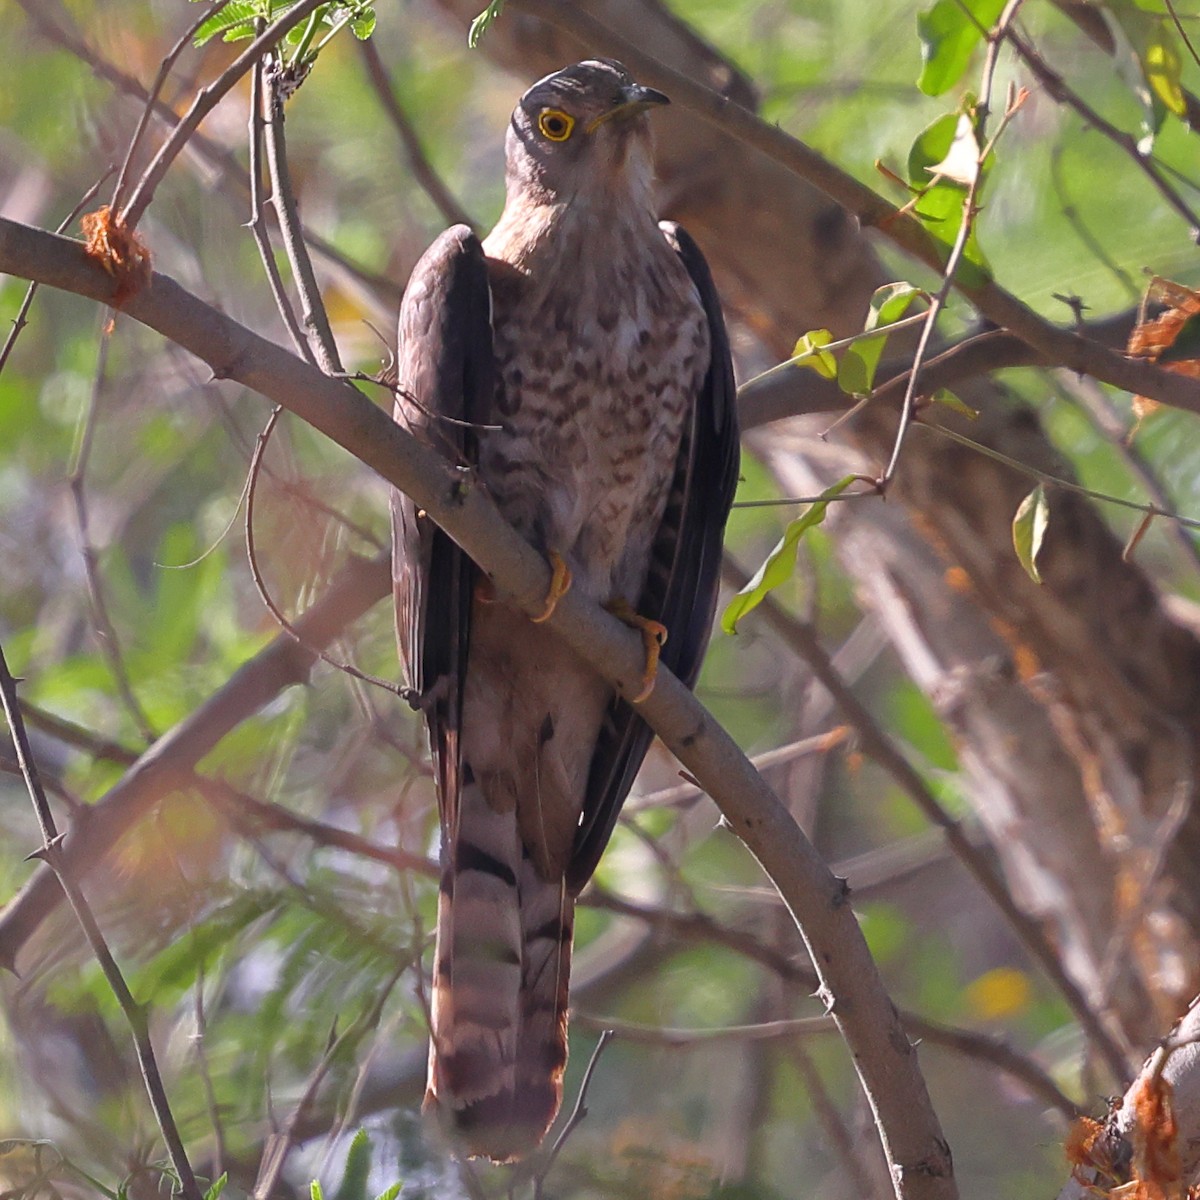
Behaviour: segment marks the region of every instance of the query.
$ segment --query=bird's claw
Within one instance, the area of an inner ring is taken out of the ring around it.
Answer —
[[[654,690],[662,646],[667,642],[668,628],[660,622],[640,615],[629,602],[620,597],[605,604],[606,610],[626,624],[641,633],[646,658],[641,687],[630,702],[637,704],[647,699]]]
[[[561,555],[554,551],[550,551],[549,556],[552,572],[552,576],[545,600],[545,607],[541,613],[531,618],[533,623],[543,623],[551,617],[562,597],[569,591],[572,584],[572,574],[569,567]]]

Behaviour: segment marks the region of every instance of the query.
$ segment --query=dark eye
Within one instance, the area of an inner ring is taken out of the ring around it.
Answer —
[[[540,114],[538,120],[538,127],[543,136],[555,142],[561,142],[569,139],[575,124],[574,118],[562,110],[554,109],[545,109]]]

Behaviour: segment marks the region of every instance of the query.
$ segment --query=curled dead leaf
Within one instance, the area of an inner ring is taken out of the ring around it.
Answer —
[[[1200,379],[1200,292],[1156,275],[1150,281],[1143,301],[1141,318],[1131,332],[1127,346],[1127,354],[1154,362],[1170,371]],[[1158,407],[1158,403],[1144,396],[1135,396],[1133,404],[1137,422],[1134,432],[1143,419]],[[1151,320],[1146,320],[1144,315],[1147,305],[1156,302],[1169,305],[1163,313]]]

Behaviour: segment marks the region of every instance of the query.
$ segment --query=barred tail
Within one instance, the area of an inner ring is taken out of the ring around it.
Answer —
[[[456,826],[447,849],[439,899],[430,1055],[425,1107],[435,1110],[457,1144],[469,1155],[511,1162],[537,1147],[559,1109],[566,1052],[566,1009],[573,904],[561,882],[549,883],[540,877],[521,844],[515,811],[497,812],[489,806],[474,781],[463,787]]]

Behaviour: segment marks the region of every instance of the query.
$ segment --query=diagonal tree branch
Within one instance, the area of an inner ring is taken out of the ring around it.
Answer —
[[[874,1114],[897,1197],[910,1200],[957,1197],[949,1150],[931,1105],[913,1047],[905,1035],[852,912],[845,884],[832,875],[789,813],[727,734],[680,681],[663,672],[653,693],[637,707],[666,744],[709,793],[775,885],[796,922],[820,978],[822,996],[847,1043]],[[125,312],[204,359],[217,377],[235,380],[293,411],[412,497],[480,565],[515,605],[532,616],[542,611],[551,573],[545,561],[504,521],[488,496],[464,473],[427,450],[350,385],[327,378],[291,354],[203,303],[168,277],[154,273],[147,286],[128,300]],[[547,626],[626,697],[639,694],[644,663],[639,636],[577,592],[568,592],[558,605]],[[114,282],[72,241],[9,221],[0,221],[0,269],[103,302],[111,302]]]

